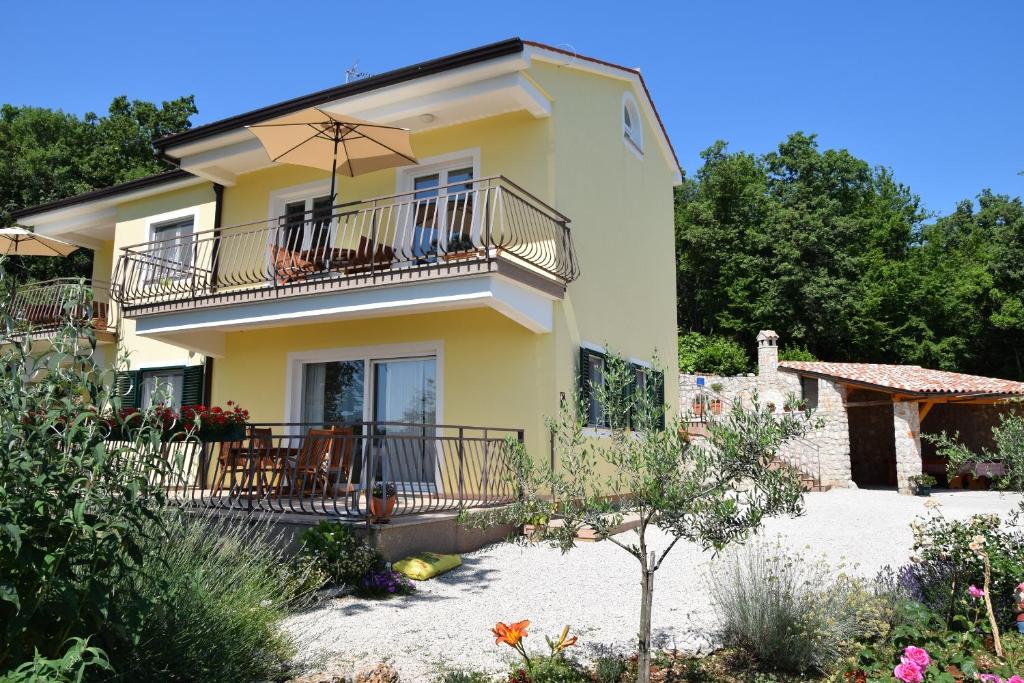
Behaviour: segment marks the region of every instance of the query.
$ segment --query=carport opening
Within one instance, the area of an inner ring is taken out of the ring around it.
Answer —
[[[921,424],[922,435],[938,434],[944,431],[951,436],[958,434],[960,442],[976,453],[995,449],[992,428],[1000,424],[1000,416],[1021,411],[1019,405],[1003,403],[971,403],[949,402],[932,405]],[[946,460],[937,454],[935,445],[926,438],[922,438],[922,463],[924,472],[932,475],[939,481],[939,486],[957,489],[988,489],[991,484],[991,474],[998,474],[1001,469],[1001,464],[980,472],[976,476],[971,473],[962,473],[950,478],[948,474]]]
[[[851,390],[847,398],[851,467],[851,478],[858,487],[897,487],[897,477],[893,406],[889,394],[857,389]]]

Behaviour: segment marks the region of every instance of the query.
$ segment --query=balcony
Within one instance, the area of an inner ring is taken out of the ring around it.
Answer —
[[[97,342],[114,342],[114,329],[109,306],[109,287],[108,283],[71,278],[58,278],[17,287],[11,306],[11,315],[15,322],[17,332],[41,339],[51,337],[64,325],[71,321],[81,324],[88,323],[94,331]]]
[[[523,441],[523,430],[460,426],[376,422],[339,425],[279,424],[255,424],[247,426],[244,437],[236,441],[201,443],[197,441],[164,444],[159,479],[170,501],[187,508],[287,513],[364,519],[385,513],[396,516],[494,506],[513,502],[518,494],[508,477],[508,439]],[[392,493],[390,511],[372,508],[375,488]]]
[[[201,329],[228,330],[285,319],[292,323],[304,315],[322,320],[329,312],[366,311],[376,306],[392,312],[447,300],[472,301],[482,277],[493,276],[502,281],[485,284],[496,308],[510,311],[521,304],[524,292],[551,300],[563,297],[565,288],[579,273],[567,218],[508,179],[498,176],[435,188],[352,202],[255,223],[226,227],[125,247],[116,265],[112,294],[127,315],[139,319],[140,334]],[[322,298],[317,302],[285,305],[281,302],[310,296]],[[161,322],[140,322],[147,317],[163,317]],[[533,322],[527,309],[524,325]],[[464,281],[475,278],[476,285],[469,287]],[[233,310],[210,313],[225,306]],[[462,279],[461,289],[450,284]]]

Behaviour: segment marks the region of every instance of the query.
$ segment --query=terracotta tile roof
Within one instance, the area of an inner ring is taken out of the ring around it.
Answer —
[[[938,394],[959,395],[963,394],[1004,395],[1024,395],[1024,382],[1015,381],[930,369],[914,365],[889,365],[883,364],[782,361],[779,369],[798,372],[806,372],[862,384],[872,385],[897,392],[906,392],[916,394]]]

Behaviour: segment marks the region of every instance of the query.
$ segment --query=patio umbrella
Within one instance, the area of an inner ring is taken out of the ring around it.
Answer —
[[[307,109],[289,114],[247,127],[261,142],[272,161],[312,167],[331,171],[331,200],[335,199],[336,174],[340,173],[348,177],[417,162],[411,148],[408,129],[378,124],[312,107]]]
[[[78,246],[57,239],[39,235],[23,228],[11,227],[7,228],[0,228],[0,254],[24,256],[66,256],[78,249]]]

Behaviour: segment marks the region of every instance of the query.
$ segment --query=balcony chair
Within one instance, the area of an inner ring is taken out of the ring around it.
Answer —
[[[352,468],[352,456],[354,440],[354,431],[350,428],[333,428],[326,429],[310,429],[297,453],[293,456],[286,458],[282,474],[284,481],[280,490],[289,494],[321,493],[325,498],[333,498],[340,494],[356,494],[357,485],[349,481]]]
[[[361,236],[358,246],[344,272],[349,275],[366,273],[372,270],[384,270],[389,268],[394,260],[395,254],[393,247],[379,243],[371,251],[371,241],[365,236]]]
[[[240,493],[247,483],[251,489],[254,484],[259,494],[270,487],[267,472],[272,446],[272,430],[268,428],[251,428],[249,436],[249,448],[245,447],[245,441],[220,442],[212,494],[218,494],[224,487],[224,482],[230,478],[229,495]],[[240,473],[241,477],[235,477]]]

